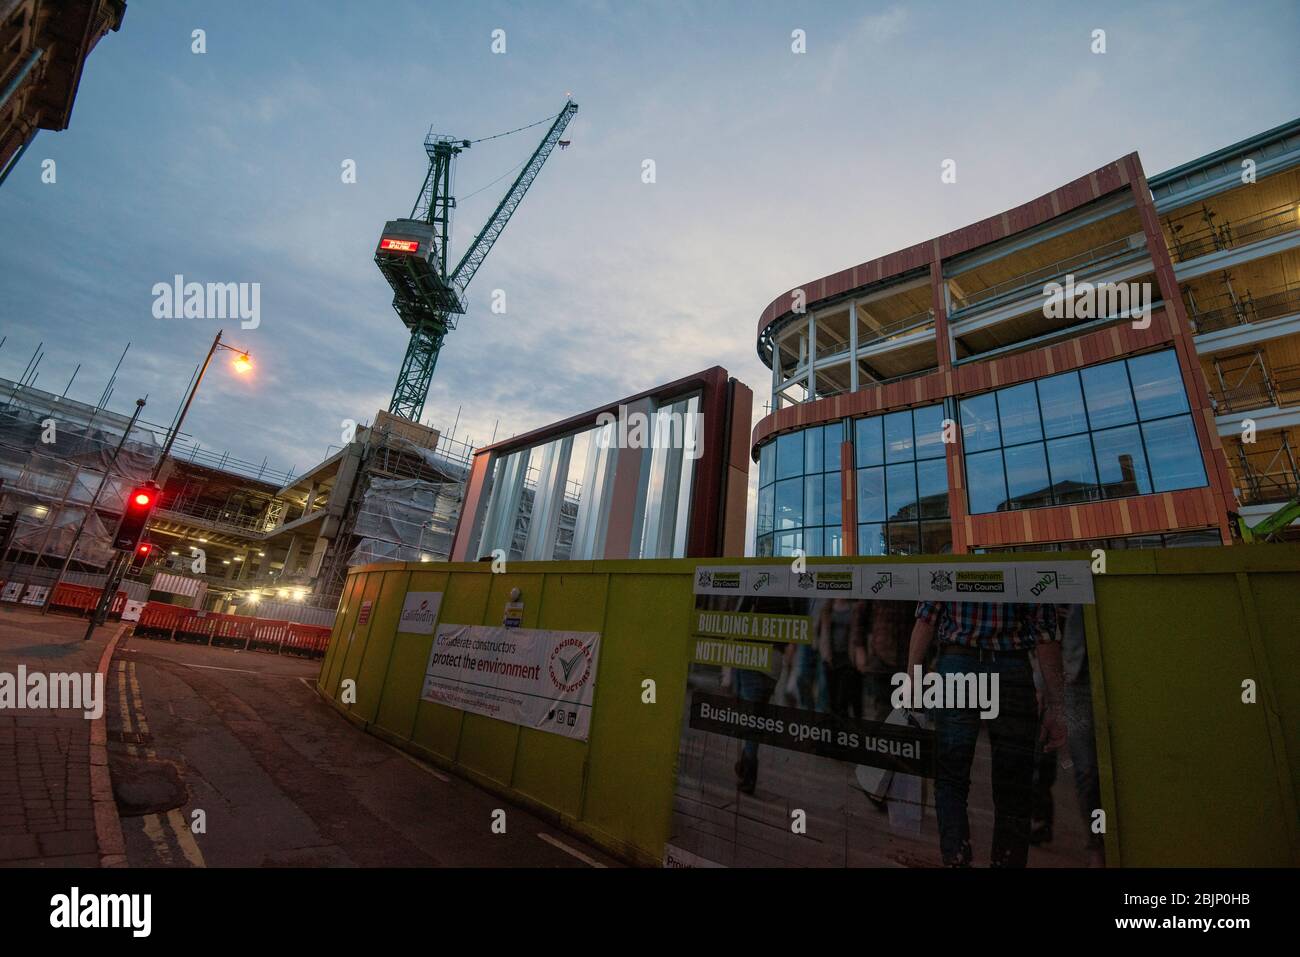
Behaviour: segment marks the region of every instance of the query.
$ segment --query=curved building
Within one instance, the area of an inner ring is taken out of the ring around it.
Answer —
[[[1289,394],[1272,370],[1300,361],[1300,302],[1294,282],[1300,238],[1300,120],[1147,180],[1137,153],[1129,154],[1028,203],[945,235],[806,283],[773,299],[758,322],[758,354],[772,370],[770,412],[754,428],[750,451],[760,467],[756,554],[893,554],[1230,543],[1230,514],[1256,506],[1262,514],[1296,493],[1290,403],[1300,401],[1300,376]],[[1268,316],[1245,309],[1239,287],[1245,278],[1267,292]],[[1262,486],[1252,471],[1271,471]]]

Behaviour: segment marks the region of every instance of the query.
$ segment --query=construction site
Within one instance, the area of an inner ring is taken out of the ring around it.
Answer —
[[[166,426],[111,409],[122,359],[94,404],[68,398],[37,388],[44,343],[37,347],[15,379],[0,379],[0,578],[5,602],[43,607],[60,582],[102,590],[110,578],[132,603],[160,601],[206,610],[320,624],[331,623],[349,568],[378,561],[445,561],[449,559],[475,448],[420,421],[442,343],[466,310],[465,290],[554,148],[569,145],[560,136],[579,107],[569,100],[557,115],[482,139],[497,139],[549,123],[546,133],[458,262],[448,267],[454,163],[476,141],[430,132],[423,143],[429,166],[409,216],[385,222],[374,260],[393,292],[392,307],[410,335],[388,410],[378,412],[321,460],[300,473],[214,451],[183,431],[185,415],[209,365],[222,349],[236,353],[235,371],[251,369],[251,356],[216,339],[186,388],[184,400]],[[132,490],[151,481],[159,488],[146,529],[128,552],[113,540]],[[530,465],[520,491],[514,557],[523,556],[539,464]],[[561,543],[555,557],[563,557],[575,525],[580,488],[570,481],[554,517]]]

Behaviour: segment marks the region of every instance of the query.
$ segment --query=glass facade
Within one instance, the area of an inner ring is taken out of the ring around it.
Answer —
[[[940,553],[952,550],[945,448],[942,438],[944,407],[940,404],[855,420],[853,424],[858,528],[858,555]]]
[[[843,555],[841,515],[840,448],[844,438],[844,424],[839,421],[780,436],[760,449],[760,480],[756,534],[758,556],[788,556],[798,549],[811,556]]]
[[[972,514],[1085,502],[1205,486],[1207,481],[1177,359],[1172,349],[1094,366],[959,400],[959,411],[964,446],[969,508]]]

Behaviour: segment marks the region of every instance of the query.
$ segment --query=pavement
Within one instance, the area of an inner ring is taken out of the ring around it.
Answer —
[[[80,709],[32,710],[7,708],[0,710],[0,866],[99,866],[91,769],[91,722]],[[102,626],[90,642],[83,641],[85,620],[54,615],[42,617],[38,611],[3,604],[0,608],[0,672],[16,677],[20,664],[32,673],[93,673],[117,625]]]
[[[123,847],[97,847],[91,771],[95,753],[89,722],[78,712],[0,712],[0,866],[92,866],[122,862],[128,867],[477,866],[506,867],[619,867],[619,862],[592,845],[463,779],[433,767],[355,728],[315,695],[316,660],[124,636],[107,668],[103,731]],[[15,673],[18,665],[49,671],[94,671],[115,627],[104,627],[92,642],[81,642],[85,621],[10,607],[0,608],[0,672]],[[493,830],[499,810],[505,812],[505,834]],[[101,823],[100,844],[116,842]]]
[[[122,645],[111,667],[108,714],[109,757],[130,866],[241,866],[566,867],[617,866],[617,862],[600,850],[467,781],[433,767],[353,727],[313,691],[320,661],[132,637]],[[493,812],[506,811],[506,834],[492,832]]]

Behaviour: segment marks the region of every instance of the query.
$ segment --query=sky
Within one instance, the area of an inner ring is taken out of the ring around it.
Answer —
[[[754,349],[760,311],[783,291],[1018,205],[1136,149],[1148,176],[1300,116],[1300,8],[1293,2],[950,3],[646,2],[189,2],[130,0],[122,30],[108,35],[88,59],[68,131],[41,133],[0,190],[0,375],[14,380],[43,341],[38,387],[60,393],[80,363],[70,396],[94,403],[127,341],[132,345],[109,407],[126,412],[147,392],[147,420],[167,423],[218,327],[255,362],[248,377],[216,365],[199,393],[185,430],[207,448],[301,472],[340,443],[343,420],[367,421],[387,405],[408,339],[372,255],[385,220],[409,215],[425,173],[424,135],[431,129],[474,140],[556,114],[570,93],[581,108],[564,135],[573,145],[553,154],[468,290],[469,311],[445,343],[425,408],[425,420],[476,445],[503,438],[718,364],[755,390],[755,420],[769,400],[770,375]],[[458,259],[512,179],[475,192],[528,158],[544,126],[474,146],[458,158],[452,259]],[[185,281],[260,283],[260,324],[154,317],[154,284]],[[957,182],[940,181],[943,160],[956,160]],[[1106,53],[1091,52],[1096,29],[1105,30]],[[490,311],[496,289],[505,291],[505,314]],[[41,182],[44,160],[54,159],[55,182]],[[493,31],[504,31],[505,53],[493,53]],[[643,182],[644,160],[654,160],[655,182]],[[355,161],[356,182],[343,182],[345,161]],[[794,30],[806,36],[806,52],[794,52]],[[192,51],[201,28],[207,51]]]

